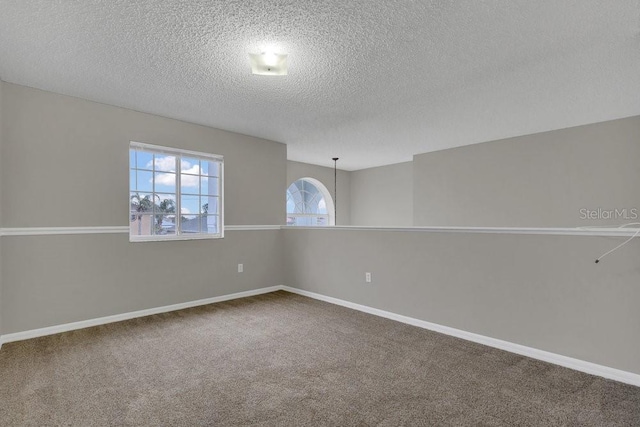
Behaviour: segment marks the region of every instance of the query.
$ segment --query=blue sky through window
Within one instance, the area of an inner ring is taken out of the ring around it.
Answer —
[[[130,154],[130,193],[154,194],[155,203],[168,199],[176,202],[177,187],[176,160],[175,156],[163,154],[157,154],[131,149]],[[212,207],[207,206],[210,200],[214,200],[209,196],[219,196],[218,191],[219,162],[202,160],[195,158],[183,157],[180,164],[181,174],[180,179],[181,183],[180,190],[182,194],[180,201],[182,215],[204,214],[206,210],[210,214],[217,214],[217,203]]]

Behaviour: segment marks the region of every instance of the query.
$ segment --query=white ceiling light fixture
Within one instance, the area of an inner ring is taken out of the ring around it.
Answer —
[[[257,54],[249,53],[252,73],[256,75],[270,75],[274,76],[283,75],[287,75],[287,54],[278,54],[271,52],[264,52]]]

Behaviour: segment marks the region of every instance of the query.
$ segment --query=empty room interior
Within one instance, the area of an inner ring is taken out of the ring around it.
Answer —
[[[84,1],[0,0],[0,426],[476,426],[640,426],[640,4],[637,0],[445,1],[326,0],[240,1],[195,0]]]

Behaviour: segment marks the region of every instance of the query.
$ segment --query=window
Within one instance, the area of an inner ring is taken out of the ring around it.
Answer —
[[[317,180],[312,178],[302,178],[291,184],[287,190],[286,198],[287,216],[286,224],[294,226],[323,226],[334,225],[335,222],[333,201],[329,192],[324,185]]]
[[[130,145],[130,241],[180,240],[223,237],[223,156],[194,152],[133,142]]]

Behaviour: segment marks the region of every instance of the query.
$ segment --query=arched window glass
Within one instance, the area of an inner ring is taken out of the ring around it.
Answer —
[[[323,226],[334,225],[333,211],[333,201],[329,192],[323,184],[312,178],[302,178],[291,184],[287,190],[287,197],[286,201],[287,213],[287,225],[298,226]]]

